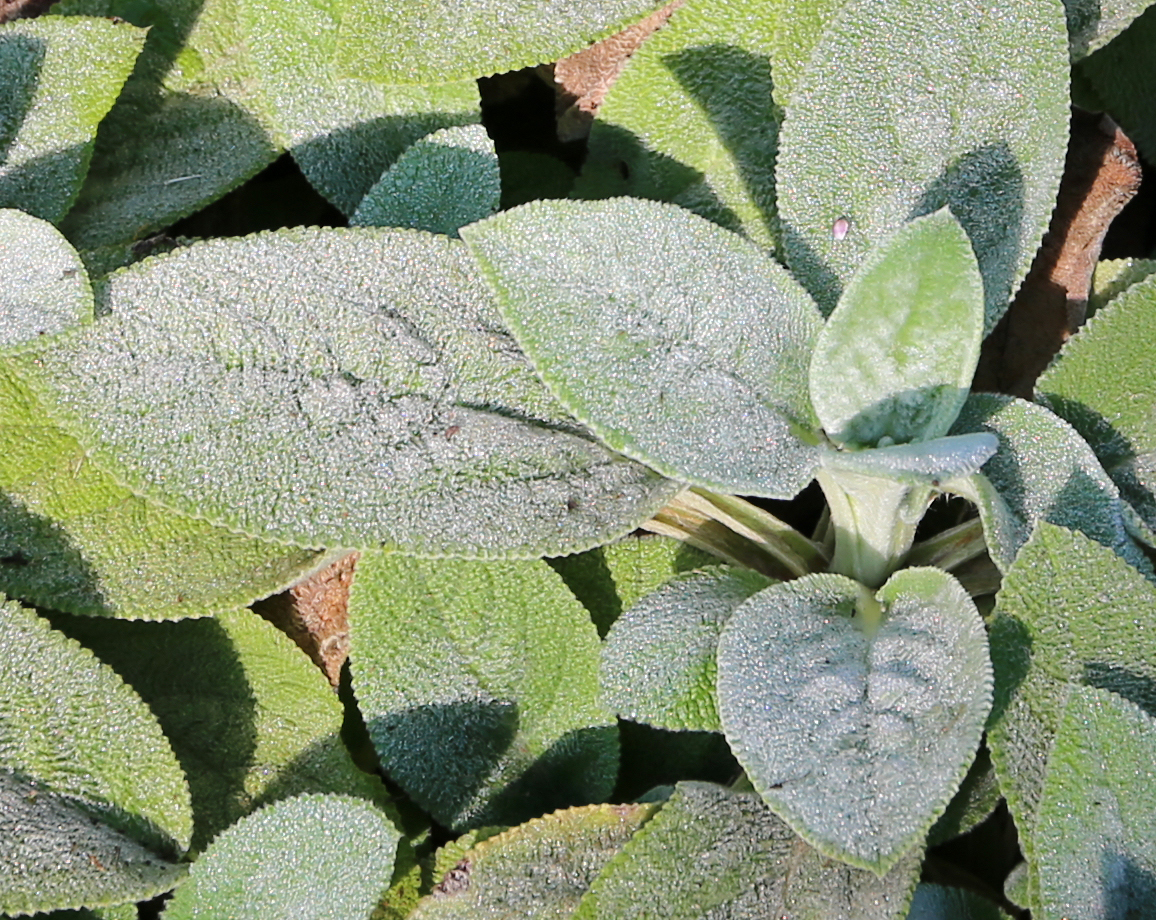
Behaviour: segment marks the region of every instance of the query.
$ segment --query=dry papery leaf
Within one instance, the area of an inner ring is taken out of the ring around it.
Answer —
[[[1084,323],[1092,277],[1108,227],[1140,187],[1141,167],[1135,146],[1108,116],[1073,108],[1071,139],[1055,210],[1040,249],[1027,276],[1007,313],[985,341],[973,386],[974,390],[1000,392],[1031,399],[1034,382],[1069,336]]]

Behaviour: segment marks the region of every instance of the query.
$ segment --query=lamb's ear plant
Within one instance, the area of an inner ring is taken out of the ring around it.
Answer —
[[[1156,759],[1156,577],[1149,559],[1156,523],[1152,279],[1125,288],[1067,345],[1030,401],[970,390],[984,337],[998,324],[1044,237],[1063,170],[1073,60],[1085,95],[1113,96],[1111,77],[1142,80],[1115,48],[1149,34],[1145,3],[1120,3],[1097,18],[1059,0],[943,5],[924,0],[688,0],[632,59],[601,105],[572,197],[499,208],[528,187],[481,127],[475,77],[555,60],[653,11],[645,0],[592,0],[546,16],[538,4],[64,0],[49,17],[0,26],[0,71],[18,90],[0,99],[0,563],[0,649],[0,913],[78,909],[110,918],[175,887],[163,916],[524,917],[962,917],[994,900],[919,883],[929,848],[981,823],[1005,797],[1027,862],[1008,898],[1038,917],[1115,917],[1147,909],[1153,895],[1151,765]],[[289,640],[245,607],[354,550],[361,554],[348,603],[349,675],[342,704]],[[222,197],[285,151],[347,227],[299,227],[218,239],[144,238]],[[775,516],[814,484],[824,511],[799,529]],[[930,508],[966,509],[946,525]]]

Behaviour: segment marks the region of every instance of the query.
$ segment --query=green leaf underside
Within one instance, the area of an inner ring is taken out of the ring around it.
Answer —
[[[873,639],[853,617],[866,618],[874,601],[865,587],[838,575],[815,575],[769,588],[739,607],[725,626],[718,650],[719,709],[725,735],[758,792],[791,827],[819,851],[882,874],[919,841],[953,796],[974,757],[991,701],[991,673],[983,624],[971,600],[954,579],[937,569],[908,569],[895,574],[876,595],[884,616]]]
[[[996,433],[1001,447],[979,472],[946,487],[978,504],[990,557],[1002,571],[1007,569],[1039,520],[1079,530],[1113,550],[1136,567],[1149,572],[1151,566],[1127,533],[1123,506],[1116,488],[1102,469],[1088,444],[1065,422],[1039,405],[996,394],[977,393],[969,396],[952,430],[954,435],[984,431]]]
[[[512,917],[541,918],[569,918],[604,866],[659,807],[655,804],[624,804],[578,807],[552,813],[475,844],[412,913],[409,920],[505,920]]]
[[[1156,352],[1156,276],[1128,288],[1069,340],[1052,366],[1040,378],[1037,384],[1038,400],[1071,424],[1086,439],[1123,496],[1150,527],[1156,528],[1156,374],[1151,356]]]
[[[927,883],[921,883],[916,889],[906,920],[1008,920],[1008,916],[992,902],[971,891]]]
[[[1074,917],[1102,920],[1145,915],[1156,901],[1156,844],[1150,831],[1156,818],[1156,723],[1150,715],[1110,691],[1079,685],[1070,692],[1059,728],[1040,804],[1036,863],[1039,867],[1039,901],[1032,914],[1046,920]]]
[[[677,486],[601,448],[559,410],[512,344],[461,243],[419,232],[361,228],[354,230],[297,230],[195,244],[112,275],[104,298],[113,314],[29,367],[51,412],[59,413],[102,464],[136,490],[242,532],[306,545],[400,546],[417,553],[483,555],[562,553],[588,547],[626,532],[661,506]]]
[[[353,685],[373,741],[388,775],[437,820],[451,829],[514,823],[556,808],[606,799],[612,790],[617,772],[618,744],[614,716],[599,703],[597,633],[585,611],[545,561],[421,560],[388,554],[367,554],[360,559],[350,601]]]
[[[333,67],[342,75],[387,83],[435,83],[505,72],[559,59],[617,31],[662,5],[654,0],[570,0],[543,3],[539,0],[430,0],[417,4],[403,0],[386,3],[367,0],[344,0]]]
[[[158,722],[140,697],[110,668],[99,662],[91,652],[51,629],[46,621],[11,600],[0,605],[0,769],[11,770],[51,791],[86,801],[101,821],[157,852],[174,857],[189,846],[192,822],[187,783]]]
[[[985,431],[939,438],[929,441],[856,451],[825,450],[820,457],[824,469],[912,485],[919,484],[937,486],[952,479],[973,474],[996,453],[999,441],[993,434]]]
[[[46,220],[58,223],[73,203],[87,171],[98,124],[112,106],[145,42],[144,32],[127,25],[92,19],[62,21],[46,17],[0,24],[0,121],[0,208],[19,208]]]
[[[480,111],[476,81],[440,77],[421,86],[386,85],[341,76],[333,65],[338,49],[338,31],[346,11],[341,0],[319,0],[304,5],[294,0],[262,0],[240,4],[238,15],[249,52],[262,75],[262,87],[281,137],[310,183],[345,214],[350,215],[383,173],[412,143],[441,128],[479,121]]]
[[[205,916],[228,917],[232,920],[261,920],[272,917],[291,917],[307,920],[333,918],[368,920],[390,881],[400,834],[383,815],[362,801],[339,796],[304,795],[273,805],[245,818],[218,836],[194,865],[163,913],[164,920],[188,920]]]
[[[812,477],[817,453],[795,433],[815,426],[804,384],[806,363],[821,320],[812,302],[787,273],[747,241],[680,208],[635,198],[596,202],[537,201],[462,230],[498,295],[500,308],[516,338],[560,401],[611,447],[671,477],[721,491],[780,498],[793,497]]]
[[[202,850],[217,834],[260,805],[300,793],[342,793],[372,800],[384,799],[382,783],[356,768],[340,738],[344,710],[323,675],[290,639],[249,610],[235,610],[209,618],[170,623],[112,623],[87,617],[54,617],[54,624],[69,636],[83,642],[129,681],[156,715],[189,781],[194,821],[192,847]]]
[[[1049,0],[1002,0],[944,6],[930,0],[850,0],[826,30],[791,98],[790,112],[780,138],[777,185],[786,252],[793,271],[828,313],[866,255],[911,219],[949,204],[970,238],[984,279],[986,333],[1006,310],[1009,297],[1030,266],[1053,210],[1069,134],[1068,53],[1062,6]],[[833,231],[840,219],[848,223],[845,235]]]
[[[969,831],[987,819],[995,810],[1003,799],[999,783],[986,748],[981,747],[980,751],[959,788],[944,813],[935,823],[928,835],[927,846],[932,847],[954,839]]]
[[[627,610],[610,630],[602,650],[602,697],[607,706],[624,718],[670,730],[721,731],[715,697],[716,670],[715,655],[720,632],[734,609],[771,582],[753,571],[716,566],[708,570],[677,577]]]
[[[236,0],[105,0],[65,0],[53,7],[53,14],[113,16],[148,29],[148,37],[131,76],[98,133],[90,170],[78,200],[61,227],[78,247],[89,248],[145,237],[219,198],[273,161],[281,149],[261,88],[264,82],[243,44],[237,26]]]
[[[0,353],[13,353],[45,342],[53,335],[91,321],[93,314],[93,298],[86,271],[78,254],[52,225],[21,211],[4,209],[0,213],[0,265],[5,266],[0,278]]]
[[[991,630],[991,645],[997,692],[987,738],[1004,795],[1008,800],[1025,854],[1036,865],[1038,815],[1068,698],[1078,685],[1098,687],[1122,695],[1152,715],[1156,709],[1156,587],[1109,550],[1081,534],[1042,522],[1004,577]]]
[[[493,143],[481,124],[441,129],[414,144],[389,168],[363,199],[350,219],[350,226],[386,226],[412,228],[456,237],[461,226],[484,218],[498,210],[501,192],[499,166]]]
[[[114,905],[129,900],[146,900],[173,888],[184,873],[184,866],[167,862],[132,838],[94,817],[93,803],[79,797],[59,794],[0,768],[0,911],[17,915],[85,906]]]
[[[810,366],[810,396],[826,434],[837,443],[857,447],[874,447],[885,437],[896,443],[931,440],[946,434],[965,400],[978,358],[983,326],[983,287],[968,237],[946,209],[910,222],[863,261],[819,335]]]
[[[590,129],[589,151],[574,195],[584,198],[620,194],[675,203],[731,230],[743,233],[766,250],[774,248],[778,239],[774,194],[774,165],[781,112],[776,105],[778,83],[772,79],[768,52],[781,22],[764,0],[709,0],[680,7],[665,26],[647,39],[609,90]]]
[[[171,619],[204,615],[241,606],[289,586],[319,562],[317,552],[253,539],[174,512],[133,494],[91,463],[76,440],[50,424],[44,407],[11,368],[0,368],[0,434],[7,442],[0,456],[0,486],[6,498],[0,505],[0,590],[31,603],[70,613],[145,619]]]
[[[912,853],[883,878],[825,857],[804,843],[752,793],[735,793],[709,783],[681,782],[659,812],[636,833],[602,871],[573,915],[574,920],[619,920],[626,917],[654,916],[670,920],[747,920],[784,916],[805,920],[831,920],[834,916],[870,920],[905,917],[906,903],[918,877],[920,854]]]

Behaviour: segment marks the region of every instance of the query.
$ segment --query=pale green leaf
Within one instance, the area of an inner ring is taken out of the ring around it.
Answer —
[[[823,468],[837,473],[891,480],[895,483],[932,485],[936,487],[952,479],[973,474],[997,452],[999,440],[990,432],[975,432],[967,434],[940,437],[929,441],[852,451],[826,450],[821,455]]]
[[[112,275],[104,295],[112,315],[86,328],[84,335],[39,357],[34,371],[47,406],[75,431],[97,461],[135,489],[173,506],[248,533],[313,546],[395,545],[424,554],[533,555],[581,550],[627,532],[661,506],[677,486],[606,450],[559,409],[509,338],[469,255],[459,242],[413,231],[361,228],[348,230],[297,230],[195,244]]]
[[[1088,315],[1092,316],[1133,285],[1156,273],[1156,259],[1124,258],[1122,259],[1102,260],[1097,263],[1092,280],[1092,287],[1089,293],[1087,309]]]
[[[662,4],[653,0],[553,0],[438,0],[378,2],[371,0],[342,0],[342,16],[333,66],[343,75],[390,84],[439,83],[511,71],[558,59],[585,48],[590,42],[614,33]]]
[[[603,645],[601,675],[603,701],[623,718],[671,730],[721,731],[715,697],[716,670],[715,654],[721,630],[734,609],[771,582],[753,571],[726,567],[716,567],[676,578],[630,607],[613,625]]]
[[[51,336],[91,321],[93,316],[93,297],[87,274],[78,253],[51,224],[18,210],[0,209],[0,264],[4,267],[0,279],[0,353],[13,353],[47,342]]]
[[[362,801],[339,796],[303,795],[268,807],[245,818],[218,836],[192,868],[163,913],[164,920],[189,920],[206,917],[227,917],[231,920],[266,920],[277,917],[299,920],[369,920],[382,894],[388,889],[400,834],[381,813]]]
[[[391,86],[340,76],[333,66],[345,4],[340,0],[321,0],[303,5],[295,0],[253,0],[240,4],[238,19],[250,53],[262,77],[262,86],[280,135],[310,183],[345,214],[351,214],[382,174],[410,145],[439,128],[475,122],[481,118],[476,80],[439,78],[422,85]]]
[[[1096,920],[1146,916],[1156,902],[1156,840],[1151,832],[1156,819],[1156,724],[1152,716],[1110,691],[1079,685],[1071,690],[1058,730],[1039,807],[1036,856],[1039,878],[1039,902],[1031,914],[1041,920],[1061,920],[1068,917]]]
[[[440,879],[432,894],[423,899],[408,920],[554,920],[570,917],[600,871],[659,806],[653,803],[578,807],[552,813],[482,841],[468,850],[456,866]]]
[[[0,768],[0,910],[7,916],[85,906],[116,905],[128,899],[146,900],[173,888],[184,873],[184,866],[165,860],[133,838],[95,817],[100,811],[82,797],[61,794]]]
[[[513,334],[559,400],[609,446],[669,476],[722,491],[785,498],[793,497],[812,478],[816,450],[804,440],[815,422],[804,384],[806,363],[821,320],[811,301],[790,276],[749,242],[680,208],[636,198],[594,202],[554,201],[532,203],[463,229],[463,237],[481,262]]]
[[[898,920],[905,917],[907,901],[918,877],[921,854],[914,852],[883,877],[828,858],[805,844],[752,793],[735,793],[718,786],[701,783],[680,783],[670,798],[605,867],[574,914],[575,920],[618,920],[629,917],[660,917],[664,920],[764,920],[769,917],[788,917],[798,920]]]
[[[809,375],[811,400],[828,437],[841,445],[875,447],[885,438],[889,443],[933,440],[947,433],[966,399],[978,359],[983,329],[983,285],[969,240],[953,216],[945,209],[906,224],[892,238],[865,257],[817,338]]]
[[[142,238],[214,201],[271,163],[283,149],[263,93],[260,72],[245,48],[237,23],[239,3],[235,0],[65,0],[53,7],[53,14],[113,16],[149,30],[143,52],[115,105],[100,126],[90,170],[75,206],[61,227],[79,248],[88,248]]]
[[[613,715],[599,701],[598,668],[599,640],[588,615],[551,568],[541,560],[509,561],[421,560],[394,554],[364,554],[359,562],[350,599],[351,669],[358,703],[386,773],[441,824],[460,829],[488,824],[513,824],[555,808],[604,800],[614,787],[619,747]]]
[[[1124,505],[1115,486],[1102,469],[1090,447],[1067,423],[1039,405],[996,394],[977,393],[970,396],[952,430],[954,434],[992,432],[999,438],[999,448],[978,473],[945,485],[946,490],[960,494],[978,505],[990,557],[1002,571],[1009,566],[1039,520],[1078,530],[1114,550],[1141,570],[1150,571],[1150,564],[1128,534]]]
[[[991,648],[997,690],[987,736],[993,760],[1019,834],[1020,843],[1033,868],[1029,890],[1037,891],[1037,829],[1040,804],[1067,702],[1073,688],[1082,684],[1118,693],[1153,715],[1156,711],[1156,587],[1108,549],[1081,534],[1042,522],[1004,576],[991,629]]]
[[[1148,8],[1109,43],[1080,61],[1075,72],[1093,91],[1099,104],[1109,111],[1149,164],[1156,163],[1156,60],[1152,53],[1156,36],[1156,6],[1145,4]],[[1132,7],[1141,5],[1133,0]]]
[[[775,78],[775,96],[780,105],[789,106],[795,91],[824,33],[848,0],[760,0],[759,8],[769,18],[774,15],[776,21],[771,54]]]
[[[284,634],[249,610],[235,610],[215,617],[171,623],[108,622],[86,617],[53,616],[55,626],[89,647],[133,685],[155,714],[188,778],[194,817],[192,846],[200,850],[218,833],[260,805],[303,792],[333,792],[380,800],[385,794],[380,781],[356,769],[339,735],[345,713],[324,675]]]
[[[1067,35],[1062,5],[1054,0],[994,0],[982,9],[966,3],[944,5],[933,0],[850,0],[826,30],[790,99],[790,110],[781,135],[777,171],[778,202],[788,260],[796,275],[828,313],[869,252],[915,217],[949,205],[971,240],[985,282],[985,332],[995,325],[1035,255],[1054,206],[1068,139],[1069,120]]]
[[[289,586],[321,562],[318,552],[256,540],[184,515],[134,495],[90,462],[77,441],[52,424],[43,404],[35,397],[13,367],[0,367],[0,435],[6,443],[0,462],[0,590],[30,603],[72,613],[145,619],[170,619],[204,615],[241,606]]]
[[[882,874],[919,842],[953,796],[973,759],[990,705],[992,680],[983,621],[959,583],[938,569],[902,569],[876,595],[847,577],[815,574],[761,591],[734,612],[723,631],[718,650],[718,704],[725,735],[759,793],[798,834],[822,852]]]
[[[1064,0],[1069,36],[1071,57],[1074,62],[1102,47],[1123,31],[1152,4],[1152,0]]]
[[[0,128],[0,208],[18,208],[55,223],[60,221],[73,203],[88,170],[98,124],[113,105],[145,41],[145,33],[126,24],[86,18],[67,21],[44,17],[0,24]]]
[[[50,628],[48,622],[10,600],[0,606],[0,769],[9,770],[51,791],[83,801],[105,824],[172,858],[188,847],[193,827],[186,780],[157,720],[137,694],[112,669],[98,661],[93,653]]]
[[[461,226],[485,218],[498,209],[501,195],[499,167],[493,143],[480,124],[442,129],[415,143],[391,166],[367,194],[350,218],[350,226],[384,226],[414,228],[456,237]]]
[[[1040,401],[1070,423],[1088,443],[1124,498],[1133,506],[1148,526],[1156,528],[1156,371],[1152,359],[1156,346],[1156,276],[1129,287],[1067,342],[1054,364],[1041,377],[1036,385]]]
[[[676,203],[722,226],[743,233],[766,250],[776,247],[778,236],[774,194],[774,169],[781,110],[776,104],[779,74],[768,55],[786,18],[763,0],[708,0],[679,7],[665,26],[645,41],[607,93],[590,131],[588,156],[574,193],[577,198],[621,194]]]

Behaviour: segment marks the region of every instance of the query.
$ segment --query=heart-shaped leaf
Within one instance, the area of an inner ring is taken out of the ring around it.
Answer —
[[[586,613],[552,569],[540,560],[510,561],[422,560],[375,552],[361,557],[350,598],[352,675],[360,707],[387,774],[443,825],[461,829],[489,824],[513,824],[552,809],[606,799],[613,788],[617,770],[617,733],[612,714],[599,702],[597,634]]]
[[[72,341],[23,365],[51,411],[59,414],[106,468],[138,490],[225,526],[303,545],[365,546],[383,543],[422,553],[484,555],[560,553],[583,549],[626,532],[660,507],[677,486],[601,447],[558,408],[506,335],[476,269],[460,242],[416,232],[362,228],[354,230],[298,230],[196,244],[144,262],[109,278],[104,305],[113,312]]]
[[[145,41],[145,32],[126,24],[91,18],[65,20],[43,17],[0,25],[0,143],[0,207],[20,209],[55,223],[62,219],[75,200],[89,167],[97,126],[112,107]]]
[[[464,229],[462,235],[481,262],[513,334],[559,400],[609,446],[669,476],[722,491],[781,498],[792,497],[812,478],[816,449],[803,441],[815,423],[803,382],[813,339],[820,325],[818,311],[790,276],[749,242],[680,208],[632,198],[595,202],[546,201],[529,204]]]
[[[350,219],[350,226],[386,226],[419,229],[456,237],[461,226],[485,218],[498,209],[501,195],[499,167],[493,143],[481,125],[469,125],[442,129],[415,143],[393,164],[367,194]]]
[[[671,730],[721,731],[715,697],[716,674],[715,655],[721,630],[734,609],[771,582],[753,571],[727,567],[714,567],[675,578],[631,607],[614,623],[603,646],[601,674],[603,701],[623,718]]]
[[[883,438],[894,444],[930,440],[946,434],[965,400],[976,365],[983,328],[983,285],[968,238],[949,212],[945,209],[908,223],[887,242],[864,259],[818,337],[810,366],[810,397],[826,433],[835,443],[855,448],[878,446]]]
[[[188,920],[208,916],[230,917],[234,920],[260,920],[271,917],[292,917],[298,920],[368,920],[389,885],[400,834],[381,813],[362,801],[339,796],[304,795],[273,805],[243,819],[217,837],[193,865],[188,876],[164,910],[164,920]]]
[[[918,877],[921,853],[913,851],[883,877],[828,859],[804,843],[752,793],[736,793],[710,783],[680,783],[658,813],[646,823],[606,865],[573,915],[574,920],[617,920],[628,917],[661,917],[665,920],[733,920],[786,916],[799,920],[891,920],[906,917],[906,903]]]
[[[790,826],[819,851],[883,875],[921,839],[951,799],[973,759],[990,706],[992,681],[984,625],[969,597],[952,577],[938,569],[908,569],[895,574],[876,595],[850,579],[835,575],[812,575],[761,591],[734,612],[723,631],[718,650],[718,704],[724,731],[757,791]]]
[[[985,285],[985,333],[995,325],[1034,258],[1054,208],[1069,132],[1069,58],[1063,6],[1052,0],[993,0],[979,16],[973,7],[927,0],[849,0],[825,30],[798,85],[791,91],[789,113],[781,133],[777,169],[778,202],[789,265],[826,313],[834,308],[842,291],[869,253],[914,217],[949,205],[971,240]]]

